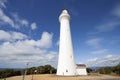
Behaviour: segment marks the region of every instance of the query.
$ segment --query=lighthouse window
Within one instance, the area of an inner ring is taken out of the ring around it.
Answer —
[[[65,71],[68,72],[68,70]]]

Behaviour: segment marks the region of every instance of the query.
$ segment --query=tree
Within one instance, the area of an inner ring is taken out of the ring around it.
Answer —
[[[46,65],[44,66],[45,70],[45,73],[50,73],[51,67],[52,69],[51,65]]]
[[[45,73],[45,69],[44,66],[39,66],[37,69],[37,73],[40,74],[44,74]]]
[[[87,68],[87,72],[89,73],[93,71],[91,68]]]
[[[112,71],[116,73],[118,75],[120,75],[120,64],[117,65],[112,68]]]
[[[111,67],[102,67],[97,70],[97,71],[102,74],[109,74],[113,71],[111,70],[112,68]]]
[[[35,67],[27,68],[27,74],[34,74],[35,72],[35,70],[37,70],[36,74],[51,74],[56,73],[56,69],[50,65],[47,65],[43,66]],[[26,70],[25,68],[24,72]]]
[[[10,69],[6,69],[2,71],[0,71],[0,78],[4,78],[14,76],[21,75],[21,71]]]

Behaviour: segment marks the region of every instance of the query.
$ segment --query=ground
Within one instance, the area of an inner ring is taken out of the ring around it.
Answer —
[[[83,76],[69,77],[63,77],[54,75],[46,74],[43,74],[39,75],[32,75],[34,76],[30,75],[25,76],[25,79],[24,80],[120,80],[120,76],[116,76],[106,75],[95,75]],[[14,76],[16,77],[12,77],[6,78],[6,79],[7,80],[23,80],[22,78],[24,77],[20,76]],[[0,80],[6,80],[4,79],[2,79]],[[32,78],[33,78],[34,79],[32,79]]]

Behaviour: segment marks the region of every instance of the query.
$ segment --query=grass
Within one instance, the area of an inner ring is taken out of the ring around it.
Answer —
[[[94,75],[82,76],[78,76],[72,77],[74,76],[70,77],[71,76],[67,77],[59,76],[47,74],[41,74],[37,75],[38,74],[31,76],[33,75],[26,75],[24,80],[116,80],[120,80],[120,76],[116,76],[106,75]],[[16,76],[12,77],[6,78],[6,80],[23,80],[22,78],[24,77],[21,76]],[[3,80],[5,79],[0,79]],[[34,79],[32,79],[32,78],[33,78]]]

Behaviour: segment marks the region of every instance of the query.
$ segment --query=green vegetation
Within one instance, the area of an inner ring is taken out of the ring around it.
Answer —
[[[33,67],[22,70],[22,72],[24,75],[26,70],[27,74],[26,72],[27,76],[29,74],[51,74],[56,73],[56,69],[50,65],[44,65],[46,66]],[[21,71],[10,69],[7,69],[0,71],[0,78],[4,78],[8,77],[21,75]]]
[[[99,72],[101,74],[112,74],[113,73],[117,75],[120,75],[120,64],[117,65],[113,67],[102,67],[97,70],[97,72]]]
[[[27,74],[51,74],[56,73],[56,69],[50,65],[46,65],[44,66],[34,67],[26,69],[24,70],[27,70]]]
[[[56,73],[56,69],[50,65],[46,65],[44,66],[34,67],[28,68],[23,70],[22,72],[25,73],[26,70],[27,74],[26,72],[27,75],[32,74],[52,74]],[[102,67],[95,71],[98,72],[101,74],[108,74],[115,73],[116,75],[120,75],[120,64],[117,65],[113,67]],[[4,78],[8,77],[21,75],[21,72],[20,70],[6,69],[1,71],[0,72],[0,78]],[[87,72],[90,73],[94,71],[90,68],[87,68]]]
[[[120,64],[118,64],[118,65],[112,68],[112,71],[118,75],[120,76]]]
[[[17,70],[10,69],[6,69],[2,71],[0,71],[0,78],[4,78],[8,77],[13,76],[21,75],[21,72]]]
[[[97,71],[102,74],[110,74],[112,71],[112,67],[103,67],[97,70]]]
[[[92,72],[93,70],[90,68],[88,68],[86,69],[88,73]]]

